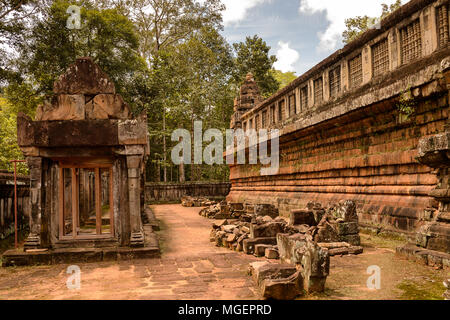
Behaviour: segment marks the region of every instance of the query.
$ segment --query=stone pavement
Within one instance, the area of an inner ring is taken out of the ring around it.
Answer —
[[[255,286],[246,272],[249,263],[260,259],[231,251],[223,248],[218,248],[208,241],[212,221],[198,216],[199,208],[185,208],[178,205],[163,205],[152,207],[157,218],[161,221],[160,242],[163,257],[159,259],[81,264],[81,290],[67,290],[66,282],[70,275],[66,273],[68,265],[28,267],[0,268],[0,299],[159,299],[259,299]]]

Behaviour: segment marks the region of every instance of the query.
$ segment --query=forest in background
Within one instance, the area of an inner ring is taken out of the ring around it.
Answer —
[[[233,107],[233,101],[246,74],[252,72],[265,99],[297,78],[294,72],[283,73],[273,68],[277,58],[269,53],[271,48],[257,35],[246,37],[245,41],[231,44],[220,34],[223,29],[222,14],[225,8],[219,0],[95,0],[0,0],[0,169],[12,170],[9,160],[23,158],[17,146],[16,129],[16,117],[18,112],[23,112],[34,118],[36,107],[52,96],[53,82],[79,57],[90,56],[113,79],[117,90],[130,105],[135,115],[146,112],[150,137],[151,155],[147,163],[147,180],[159,182],[194,181],[228,181],[228,166],[188,165],[182,170],[171,163],[170,152],[172,147],[171,134],[175,129],[183,128],[192,132],[194,121],[203,120],[203,129],[216,128],[224,131],[229,128]],[[346,21],[348,29],[343,35],[346,42],[353,40],[368,28],[368,17],[357,17]],[[81,7],[81,29],[71,29],[66,27],[68,17],[67,8],[72,5]],[[19,165],[20,173],[27,173],[26,165]],[[385,12],[394,10],[388,7]]]

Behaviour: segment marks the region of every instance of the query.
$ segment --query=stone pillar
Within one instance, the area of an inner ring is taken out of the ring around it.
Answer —
[[[362,60],[363,80],[363,84],[365,84],[371,81],[372,77],[372,55],[371,48],[368,44],[367,46],[365,46],[362,52]]]
[[[141,200],[140,196],[141,184],[141,173],[142,155],[127,155],[128,183],[129,202],[130,220],[131,234],[130,245],[135,247],[138,246],[144,246],[144,237],[141,219]]]
[[[43,162],[41,157],[27,157],[26,160],[29,168],[30,176],[30,233],[24,245],[24,250],[31,249],[36,249],[41,247],[41,239],[42,217],[42,166]]]
[[[4,210],[4,200],[2,197],[0,200],[0,227],[3,227],[5,223]]]

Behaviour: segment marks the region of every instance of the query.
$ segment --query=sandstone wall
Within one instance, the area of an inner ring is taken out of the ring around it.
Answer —
[[[411,119],[404,122],[399,121],[398,112],[395,101],[387,101],[356,111],[344,118],[337,118],[319,126],[291,134],[282,138],[280,148],[281,161],[280,174],[276,176],[263,176],[255,175],[258,171],[250,166],[237,166],[231,168],[232,187],[229,199],[238,202],[248,201],[275,204],[279,209],[281,214],[287,216],[291,209],[304,208],[309,201],[317,201],[325,205],[331,202],[348,199],[357,201],[361,222],[394,230],[412,231],[416,228],[423,210],[432,204],[429,193],[435,186],[438,180],[429,167],[420,164],[416,161],[418,141],[421,137],[443,131],[448,115],[448,95],[437,95],[425,101],[418,102],[417,115]]]
[[[371,30],[317,65],[283,89],[241,116],[239,120],[244,130],[264,128],[280,130],[280,170],[276,176],[260,176],[260,165],[232,165],[230,177],[232,185],[228,200],[234,202],[268,203],[278,206],[281,215],[287,216],[291,210],[305,207],[308,202],[315,201],[324,205],[346,199],[357,201],[360,223],[399,232],[414,234],[420,224],[426,208],[438,204],[428,195],[438,182],[436,172],[416,160],[419,139],[448,130],[448,86],[450,82],[450,55],[448,17],[448,1],[413,0],[381,22],[380,28]],[[409,43],[414,36],[414,43]]]

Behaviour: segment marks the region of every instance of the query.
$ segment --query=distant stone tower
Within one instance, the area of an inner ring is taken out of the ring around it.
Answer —
[[[259,88],[254,78],[252,73],[248,73],[240,89],[239,96],[235,99],[234,104],[234,113],[232,117],[230,128],[235,129],[242,128],[241,117],[243,114],[252,109],[256,106],[263,101]]]

